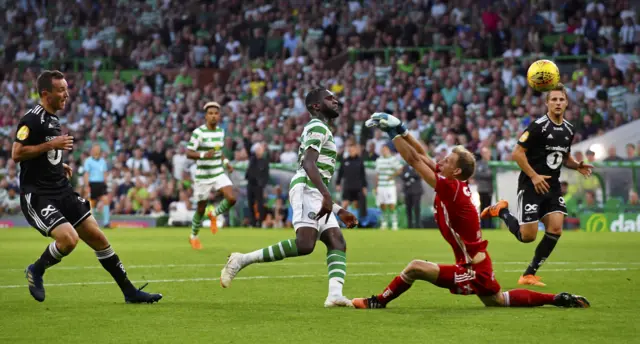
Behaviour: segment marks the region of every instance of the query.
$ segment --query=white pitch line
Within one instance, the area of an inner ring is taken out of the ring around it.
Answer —
[[[303,275],[267,276],[269,275],[257,276],[237,277],[233,280],[278,279],[316,278],[326,277],[326,273],[322,275]],[[163,279],[139,281],[132,281],[132,283],[178,283],[191,282],[214,281],[219,281],[219,278],[196,278],[174,279]],[[577,272],[582,271],[619,271],[640,270],[640,267],[636,268],[599,268],[559,269],[545,269],[544,272],[568,272],[573,271]],[[113,284],[113,281],[96,281],[92,282],[75,282],[65,283],[45,284],[46,287],[71,286],[96,285],[102,285]],[[348,274],[347,277],[381,276],[393,275],[397,275],[399,271],[394,272],[378,273],[358,273]],[[27,286],[25,283],[20,285],[0,285],[0,289],[22,288]],[[502,272],[521,272],[521,270],[503,270]]]
[[[543,273],[546,272],[571,272],[592,271],[623,271],[636,270],[640,270],[640,268],[578,268],[574,269],[542,269]],[[502,272],[522,272],[521,268],[520,270],[505,270]]]
[[[226,263],[216,263],[214,264],[173,264],[133,265],[125,266],[126,270],[133,269],[175,268],[223,267]],[[640,265],[640,262],[545,262],[545,265]],[[85,266],[56,266],[54,270],[80,270],[103,269],[101,265],[95,264],[97,265]],[[409,260],[404,262],[348,262],[347,264],[351,266],[368,265],[395,265],[408,264]],[[326,262],[303,262],[293,263],[279,262],[272,265],[285,266],[314,265],[326,265]],[[493,265],[526,265],[530,262],[495,262],[494,260]],[[6,269],[0,269],[0,271],[24,271],[25,268],[8,268]],[[446,265],[450,262],[440,262]]]

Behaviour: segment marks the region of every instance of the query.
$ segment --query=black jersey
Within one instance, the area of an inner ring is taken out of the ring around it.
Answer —
[[[32,193],[36,194],[56,196],[63,196],[73,191],[71,184],[65,175],[64,169],[62,163],[62,158],[63,154],[62,150],[51,150],[39,156],[20,162],[20,183],[21,193],[26,194]],[[36,105],[21,118],[18,126],[15,141],[20,143],[25,146],[35,146],[49,141],[61,135],[61,126],[59,122],[59,118],[53,114],[49,113],[40,105]]]
[[[559,177],[563,163],[570,155],[574,134],[573,126],[565,120],[559,125],[555,124],[546,114],[530,124],[526,130],[519,139],[518,144],[527,150],[526,155],[528,162],[535,172],[540,175],[546,175],[551,177],[547,182],[553,188],[560,187]],[[533,187],[531,179],[522,171],[519,177],[519,187]]]

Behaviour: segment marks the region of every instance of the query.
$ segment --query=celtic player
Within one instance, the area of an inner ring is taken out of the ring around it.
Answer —
[[[220,120],[220,105],[216,102],[207,102],[204,107],[206,124],[195,129],[187,146],[187,157],[196,160],[197,165],[194,188],[194,195],[197,200],[197,208],[192,220],[190,243],[193,249],[202,249],[198,235],[206,209],[209,196],[212,190],[220,190],[225,198],[217,207],[208,214],[211,221],[211,230],[213,234],[217,233],[217,216],[229,210],[236,202],[232,187],[232,182],[225,173],[225,166],[230,174],[234,170],[222,153],[224,142],[224,130],[217,127]]]
[[[318,239],[326,245],[329,283],[329,292],[324,307],[352,307],[351,301],[342,294],[343,285],[346,274],[346,244],[334,213],[350,228],[358,224],[354,215],[334,204],[327,187],[334,172],[337,154],[335,142],[327,124],[331,120],[339,115],[339,102],[331,92],[321,87],[308,92],[304,102],[313,119],[304,127],[298,156],[299,168],[290,183],[289,197],[293,212],[293,225],[296,231],[296,238],[283,241],[250,253],[232,253],[221,273],[221,285],[226,288],[241,269],[253,263],[278,261],[287,258],[307,255],[313,252]]]
[[[391,220],[393,230],[398,230],[398,219],[396,211],[397,193],[395,179],[402,172],[402,164],[391,152],[389,145],[383,145],[381,153],[383,154],[375,161],[376,179],[377,181],[375,190],[377,203],[383,212],[383,216],[381,225],[381,229],[388,229],[389,217]]]

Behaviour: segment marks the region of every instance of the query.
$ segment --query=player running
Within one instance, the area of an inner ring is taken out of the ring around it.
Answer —
[[[525,285],[545,286],[536,275],[538,269],[550,255],[561,236],[564,219],[567,214],[566,205],[561,193],[560,176],[562,166],[576,170],[586,177],[590,177],[593,166],[575,160],[570,153],[574,135],[573,126],[564,119],[564,112],[568,104],[568,99],[564,86],[560,83],[555,88],[546,94],[547,114],[531,123],[521,136],[513,152],[513,158],[522,170],[518,181],[516,215],[512,215],[508,208],[508,202],[504,200],[484,209],[480,216],[484,219],[499,216],[505,223],[513,235],[520,241],[526,243],[535,241],[538,231],[538,222],[542,221],[545,227],[545,234],[535,251],[534,257],[522,276],[518,279],[518,284]]]
[[[187,157],[196,161],[196,172],[194,188],[194,195],[197,201],[197,208],[193,216],[191,230],[190,243],[193,249],[200,250],[202,246],[198,236],[211,191],[220,190],[224,197],[220,204],[207,214],[211,222],[210,227],[212,234],[217,234],[217,216],[227,211],[236,204],[236,199],[233,193],[233,186],[231,180],[225,173],[225,167],[229,173],[233,173],[233,168],[227,159],[223,156],[222,149],[224,145],[224,130],[218,127],[220,120],[220,105],[216,102],[207,102],[204,107],[206,123],[194,130],[187,146]]]
[[[396,211],[397,193],[395,178],[401,174],[402,170],[402,164],[391,152],[389,145],[385,144],[381,151],[382,155],[375,161],[376,181],[376,200],[383,213],[381,225],[382,230],[387,229],[389,220],[392,224],[392,230],[398,230],[398,219]]]
[[[62,133],[59,119],[54,113],[63,109],[69,96],[67,82],[60,71],[43,71],[37,79],[37,87],[40,98],[40,104],[31,109],[20,119],[15,141],[12,148],[12,159],[20,164],[21,209],[28,222],[43,235],[52,237],[55,241],[49,244],[39,259],[25,270],[29,290],[34,299],[41,302],[45,300],[45,290],[43,284],[43,277],[45,270],[56,264],[73,251],[80,239],[92,248],[103,268],[109,272],[123,292],[125,301],[129,303],[152,303],[160,300],[163,295],[146,293],[134,287],[129,279],[122,263],[92,215],[89,203],[73,191],[69,179],[73,171],[66,164],[62,163],[63,152],[73,149],[73,137]]]
[[[482,239],[478,213],[471,200],[471,193],[466,181],[472,176],[475,170],[475,159],[472,153],[460,146],[436,165],[428,156],[418,141],[410,135],[400,120],[388,114],[376,113],[365,124],[370,127],[378,127],[388,132],[401,156],[407,161],[436,192],[434,202],[436,220],[441,234],[453,249],[456,261],[455,265],[443,265],[421,260],[413,260],[385,289],[381,294],[366,298],[352,299],[355,308],[385,308],[388,303],[409,289],[416,280],[425,280],[439,287],[449,289],[452,294],[477,295],[486,306],[531,307],[546,305],[565,307],[585,308],[591,306],[584,297],[567,293],[545,294],[523,289],[519,289],[502,292],[499,284],[496,280],[487,248],[488,242]]]
[[[277,261],[287,258],[307,255],[313,252],[318,239],[326,245],[329,283],[329,292],[324,304],[325,307],[352,307],[351,301],[342,294],[343,286],[346,275],[346,243],[334,213],[350,228],[357,226],[356,216],[333,203],[328,187],[335,170],[337,151],[333,136],[328,126],[329,122],[339,116],[339,103],[334,94],[324,88],[317,88],[310,91],[305,98],[305,104],[312,117],[311,121],[305,125],[301,138],[301,144],[298,155],[299,168],[290,183],[289,197],[293,212],[293,225],[296,232],[296,238],[282,241],[271,246],[248,253],[232,253],[221,273],[220,284],[227,289],[238,272],[250,264]]]

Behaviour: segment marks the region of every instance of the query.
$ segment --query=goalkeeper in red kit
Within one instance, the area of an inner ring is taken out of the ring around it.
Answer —
[[[355,308],[385,308],[388,303],[409,289],[416,280],[427,281],[439,287],[449,289],[452,294],[477,295],[486,306],[497,307],[533,307],[547,305],[571,308],[586,308],[590,306],[586,298],[568,293],[548,294],[522,289],[503,291],[495,278],[490,256],[487,250],[488,241],[482,239],[478,212],[471,200],[471,194],[467,181],[475,172],[475,159],[472,153],[460,146],[436,165],[428,156],[418,141],[410,135],[400,120],[390,114],[376,113],[365,123],[369,127],[377,127],[389,134],[397,150],[406,162],[414,168],[428,184],[435,189],[436,195],[434,200],[435,216],[441,234],[453,249],[456,261],[453,265],[437,264],[421,260],[413,260],[379,295],[368,298],[359,298],[351,300]]]

